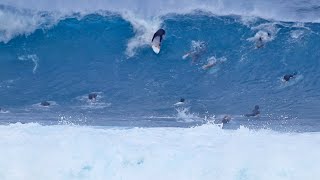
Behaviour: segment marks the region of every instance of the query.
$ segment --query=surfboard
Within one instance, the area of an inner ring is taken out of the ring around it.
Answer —
[[[159,54],[161,48],[160,44],[161,46],[160,37],[161,36],[158,36],[154,38],[151,45],[153,50],[156,54]]]

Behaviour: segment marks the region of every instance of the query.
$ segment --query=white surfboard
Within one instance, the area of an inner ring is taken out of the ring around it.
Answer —
[[[161,44],[160,40],[160,36],[158,36],[154,38],[152,42],[152,47],[153,51],[157,54],[159,54],[161,48],[160,44]]]

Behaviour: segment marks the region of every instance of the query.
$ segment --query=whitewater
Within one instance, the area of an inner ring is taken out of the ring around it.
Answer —
[[[259,0],[204,0],[176,1],[170,0],[154,1],[138,0],[134,1],[74,0],[0,0],[0,180],[83,179],[187,179],[248,180],[315,180],[320,178],[320,112],[320,80],[320,0],[269,1]],[[166,30],[160,54],[155,55],[150,47],[151,37],[160,27]],[[244,114],[250,113],[255,105],[259,105],[261,114],[257,117],[245,117]],[[287,74],[297,74],[290,82],[284,82],[282,77]],[[97,97],[96,101],[88,100],[88,93],[95,93]],[[227,115],[231,122],[223,124],[222,119]],[[51,103],[47,108],[40,104],[44,101]],[[195,52],[203,47],[200,54],[186,55]],[[182,97],[186,102],[180,106],[178,102]],[[207,68],[210,62],[215,66]]]

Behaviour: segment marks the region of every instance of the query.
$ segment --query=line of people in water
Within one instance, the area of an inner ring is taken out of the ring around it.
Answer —
[[[206,51],[207,50],[206,45],[204,42],[199,42],[195,43],[195,41],[192,47],[194,48],[189,52],[182,56],[182,59],[192,58],[192,63],[196,62]],[[255,47],[258,49],[264,47],[266,42],[272,38],[270,33],[268,32],[260,32],[256,38],[255,36]],[[202,69],[207,70],[213,67],[222,62],[223,61],[218,61],[215,59],[209,59],[207,64],[202,66]],[[256,117],[260,115],[260,109],[259,105],[256,105],[252,111],[251,113],[245,114],[243,115],[246,117]],[[288,82],[293,79],[296,78],[297,74],[296,72],[290,74],[286,74],[282,77],[282,81],[284,82]],[[160,36],[160,47],[164,34],[165,36],[165,30],[163,29],[159,29],[154,35],[152,39],[152,42],[155,37]],[[224,124],[229,123],[231,119],[231,116],[227,115],[226,115],[220,120],[217,121],[220,122]],[[184,98],[181,98],[180,101],[175,104],[176,105],[180,105],[184,104],[185,100]]]
[[[98,94],[96,93],[89,93],[88,96],[88,100],[92,101],[90,102],[95,102],[97,98]],[[43,101],[39,104],[42,106],[47,107],[51,105],[52,104],[48,101]],[[1,107],[0,110],[1,112]]]
[[[255,106],[251,113],[244,114],[243,116],[246,117],[258,117],[260,114],[260,109],[259,105],[255,105]],[[221,123],[226,124],[230,122],[232,118],[231,117],[230,115],[225,115],[222,119],[218,119],[214,122],[217,123]],[[185,98],[181,98],[178,102],[173,105],[177,106],[184,105],[185,103]]]
[[[206,52],[206,45],[204,42],[200,42],[194,46],[193,50],[192,50],[184,55],[183,55],[182,59],[191,58],[193,62],[197,61],[201,55],[205,52]],[[260,48],[264,47],[265,42],[263,41],[266,41],[266,38],[271,38],[271,34],[268,32],[265,36],[261,36],[257,39],[256,44],[256,48]],[[260,108],[257,104],[252,111],[253,112],[243,115],[246,117],[256,117],[260,115]],[[151,41],[153,41],[155,37],[160,36],[160,45],[161,47],[161,43],[166,33],[164,29],[159,29],[156,33],[155,32]],[[222,63],[214,59],[207,62],[209,63],[201,67],[205,70],[206,70],[211,68],[217,65],[217,64]],[[282,79],[283,82],[287,82],[293,79],[298,75],[295,71],[294,73],[290,74],[285,74]],[[98,94],[96,93],[92,93],[88,94],[88,99],[93,102],[95,102],[97,98]],[[230,121],[232,116],[226,115],[221,119],[222,124],[229,123]],[[48,101],[42,101],[39,105],[46,107],[50,106],[52,104]],[[174,105],[181,105],[185,103],[185,99],[181,98],[179,102]],[[0,112],[3,112],[3,108],[2,110],[0,106]]]
[[[205,42],[194,42],[193,49],[182,56],[182,60],[183,59],[191,58],[193,63],[197,61],[201,56],[203,54],[207,51],[207,46]],[[261,33],[257,33],[257,37],[255,37],[255,47],[258,49],[264,47],[266,42],[270,40],[272,38],[270,32],[259,32]],[[219,61],[215,59],[208,59],[208,63],[202,66],[202,69],[207,70],[223,62],[224,61]],[[161,45],[162,40],[163,40],[166,33],[164,29],[161,28],[155,32],[151,41],[152,42],[153,41],[155,37],[159,36],[160,38],[160,47]],[[282,79],[283,82],[287,82],[293,79],[297,76],[296,72],[289,74],[285,74]]]

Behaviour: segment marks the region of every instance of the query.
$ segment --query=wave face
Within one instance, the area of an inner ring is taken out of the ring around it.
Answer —
[[[99,1],[85,7],[82,3],[76,6],[58,1],[54,5],[47,1],[39,3],[19,1],[4,1],[0,7],[0,60],[0,84],[1,106],[8,113],[2,113],[3,122],[59,122],[67,120],[74,123],[100,125],[167,126],[184,126],[190,120],[192,125],[207,122],[209,117],[225,114],[233,115],[238,122],[247,123],[247,119],[240,115],[250,112],[257,103],[261,108],[261,119],[250,121],[252,126],[288,127],[305,131],[317,131],[319,115],[318,107],[320,103],[319,80],[319,25],[314,11],[303,11],[304,16],[294,17],[301,10],[301,4],[293,2],[291,9],[286,11],[287,6],[279,4],[272,16],[266,16],[258,8],[269,7],[269,3],[241,3],[227,8],[228,1],[219,1],[216,9],[210,8],[214,6],[205,1],[201,6],[196,6],[197,1],[190,1],[189,5],[184,5],[177,11],[179,4],[168,1],[159,2],[158,6],[170,8],[156,12],[150,3],[143,3],[149,11],[145,12],[132,4],[116,3],[107,5]],[[164,27],[167,32],[160,55],[155,55],[148,45],[153,34],[160,27]],[[206,46],[205,50],[195,58],[181,58],[184,54],[195,49],[201,42]],[[288,83],[282,83],[283,74],[297,72],[297,77]],[[96,103],[87,102],[87,94],[94,91],[99,95]],[[187,99],[187,105],[181,109],[172,106],[181,98]],[[218,65],[208,70],[201,68],[209,62],[219,62]],[[48,108],[42,108],[38,102],[49,100],[53,105]],[[264,47],[256,48],[258,37],[263,37]],[[316,8],[311,1],[308,8]],[[289,13],[293,10],[297,13]]]
[[[320,179],[318,163],[320,159],[318,153],[320,149],[319,133],[289,134],[284,133],[280,134],[270,131],[262,131],[256,132],[243,128],[236,131],[224,131],[212,125],[190,128],[140,128],[126,129],[56,126],[42,126],[35,124],[24,125],[20,124],[5,126],[0,126],[0,143],[1,147],[0,152],[3,156],[0,162],[1,167],[0,172],[1,179],[6,180],[31,179],[36,180],[46,179],[51,180],[113,179],[144,179],[203,179],[232,180],[251,180],[255,179],[266,180],[272,179],[279,180]]]

